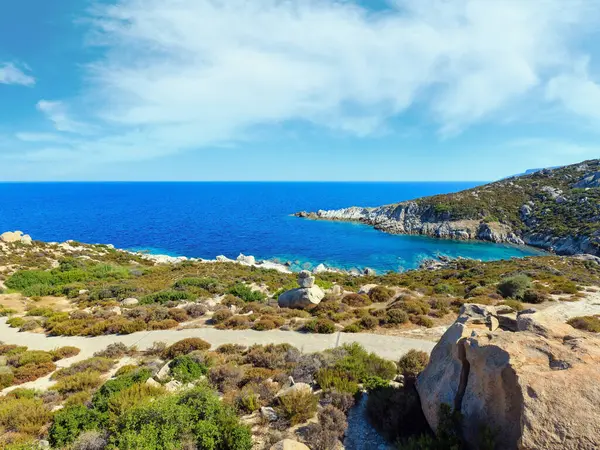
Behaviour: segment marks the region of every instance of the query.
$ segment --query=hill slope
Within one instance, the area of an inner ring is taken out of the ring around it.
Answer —
[[[432,196],[374,208],[354,207],[313,213],[301,212],[295,216],[313,219],[355,221],[370,224],[383,231],[396,234],[421,234],[439,238],[468,239],[531,245],[564,254],[588,253],[600,256],[600,160],[591,160],[577,164],[553,169],[546,169],[530,174],[514,177],[456,193]]]

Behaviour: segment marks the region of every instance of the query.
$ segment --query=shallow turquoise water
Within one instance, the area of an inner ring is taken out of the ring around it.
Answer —
[[[39,240],[60,241],[71,239],[91,243],[111,243],[120,248],[148,249],[155,253],[211,258],[221,254],[235,259],[240,252],[263,259],[277,258],[297,262],[297,267],[312,267],[320,263],[345,269],[370,267],[379,271],[402,270],[416,267],[422,259],[440,254],[490,260],[539,254],[535,249],[485,243],[442,240],[416,236],[392,236],[359,224],[311,221],[290,217],[292,213],[303,210],[332,209],[356,205],[374,206],[473,187],[478,183],[446,183],[0,183],[0,231],[21,229]]]

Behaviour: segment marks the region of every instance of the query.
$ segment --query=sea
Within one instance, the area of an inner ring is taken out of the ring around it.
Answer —
[[[506,259],[543,253],[533,248],[478,242],[443,240],[419,236],[389,235],[362,224],[314,221],[292,217],[295,212],[358,206],[378,206],[430,195],[453,192],[473,187],[483,183],[469,182],[383,182],[377,183],[355,182],[336,183],[322,182],[102,182],[74,183],[0,183],[0,232],[19,230],[31,235],[36,240],[61,242],[70,239],[82,242],[112,244],[119,248],[162,254],[213,259],[220,254],[234,259],[241,253],[263,259],[291,262],[294,269],[310,269],[322,263],[327,266],[346,270],[372,268],[378,272],[399,271],[415,268],[425,259],[440,255],[488,260]]]

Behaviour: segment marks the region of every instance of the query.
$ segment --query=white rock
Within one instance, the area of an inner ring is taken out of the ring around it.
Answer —
[[[0,240],[7,243],[13,243],[21,241],[23,233],[20,231],[15,231],[13,232],[5,232],[0,235]]]
[[[279,442],[278,442],[269,449],[271,450],[311,450],[306,445],[297,441],[289,439],[285,439]]]
[[[166,363],[159,371],[156,376],[159,380],[164,380],[168,378],[170,374],[170,370],[169,363]]]
[[[368,295],[369,293],[373,288],[379,286],[376,284],[368,284],[361,287],[358,292],[359,294],[363,294]]]
[[[251,265],[255,265],[256,263],[255,257],[253,256],[246,256],[242,254],[241,254],[237,257],[237,261],[246,264]]]
[[[308,392],[312,393],[312,389],[311,386],[306,383],[305,383],[299,382],[301,383],[296,383],[290,387],[285,389],[283,389],[276,394],[276,397],[284,396],[292,393],[301,392]]]
[[[139,300],[135,298],[125,298],[121,303],[121,305],[126,306],[133,306],[138,304],[139,302]]]
[[[261,416],[267,420],[267,421],[272,422],[277,421],[279,417],[274,408],[270,407],[261,407],[260,410]]]
[[[32,241],[33,241],[30,235],[23,235],[20,240],[21,242],[22,243],[26,245],[32,245]]]
[[[234,261],[230,259],[223,255],[220,255],[216,257],[216,261],[221,262],[232,262]]]
[[[89,293],[89,290],[85,289],[81,289],[78,291],[78,295],[84,295]]]
[[[299,288],[290,290],[285,292],[279,296],[278,301],[279,306],[283,308],[303,309],[312,305],[318,305],[324,297],[326,295],[321,288],[316,285],[310,288]]]
[[[165,389],[169,392],[173,392],[177,391],[183,387],[182,383],[176,380],[173,380],[165,384]]]
[[[158,382],[153,378],[149,378],[146,382],[146,384],[155,387],[161,387],[161,384]]]
[[[314,270],[313,268],[313,273],[316,274],[326,272],[328,271],[327,267],[323,264],[319,264]]]
[[[298,284],[299,284],[301,288],[310,288],[314,286],[315,284],[315,278],[310,272],[305,270],[306,271],[301,271],[298,276]]]

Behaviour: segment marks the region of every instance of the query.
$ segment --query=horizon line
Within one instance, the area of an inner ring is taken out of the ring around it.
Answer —
[[[39,184],[62,183],[66,184],[85,183],[102,183],[106,184],[113,183],[200,183],[308,183],[402,183],[489,183],[491,180],[291,180],[198,180],[34,180],[22,181],[0,180],[0,184]]]

